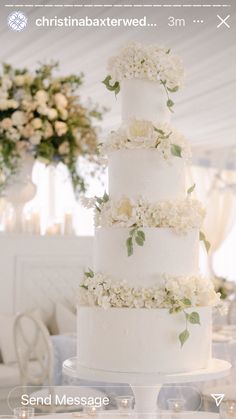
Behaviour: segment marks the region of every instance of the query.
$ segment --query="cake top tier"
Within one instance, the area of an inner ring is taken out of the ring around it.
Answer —
[[[155,90],[155,95],[164,93],[167,107],[171,112],[174,104],[169,95],[175,92],[182,86],[184,74],[183,66],[179,57],[172,53],[170,49],[160,47],[156,45],[144,45],[139,43],[133,42],[122,48],[118,54],[110,59],[108,63],[108,74],[103,82],[109,90],[114,91],[117,95],[123,88],[125,83],[135,79],[141,81],[140,86],[136,84],[133,88],[133,92],[139,89],[144,90],[149,89],[148,95],[150,98],[150,93],[154,89],[161,89],[156,91]],[[131,115],[139,118],[143,115]],[[149,81],[150,85],[146,84],[142,84]]]

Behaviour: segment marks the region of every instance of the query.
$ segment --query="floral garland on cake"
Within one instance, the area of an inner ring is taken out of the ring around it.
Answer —
[[[205,215],[205,211],[198,200],[188,197],[184,199],[162,201],[155,203],[151,203],[141,197],[136,200],[130,198],[124,197],[118,200],[111,199],[106,193],[102,198],[82,198],[83,205],[88,208],[95,207],[95,227],[131,227],[135,226],[140,227],[171,228],[178,233],[186,233],[194,228],[200,228],[202,224]]]
[[[112,308],[161,309],[168,309],[171,314],[183,311],[186,319],[186,329],[180,333],[179,338],[182,346],[189,337],[188,323],[196,324],[200,324],[200,318],[198,312],[187,312],[184,310],[194,307],[216,306],[220,301],[220,294],[215,292],[213,282],[200,276],[173,276],[167,275],[157,276],[157,285],[148,288],[142,287],[130,287],[125,280],[121,281],[116,280],[100,272],[95,273],[89,269],[84,275],[79,291],[79,304],[86,306],[97,306],[105,309]]]
[[[7,183],[23,163],[23,158],[26,152],[47,164],[62,162],[67,166],[75,192],[86,191],[85,178],[78,164],[78,157],[82,156],[88,162],[95,163],[95,169],[99,167],[98,148],[98,130],[94,123],[94,119],[100,120],[105,109],[101,111],[91,106],[87,107],[82,105],[77,90],[83,81],[83,75],[54,76],[54,71],[57,67],[56,62],[48,65],[40,65],[35,72],[30,72],[26,69],[14,69],[11,65],[3,64],[3,71],[0,77],[0,190],[4,188]]]
[[[111,132],[107,139],[107,141],[100,145],[100,151],[103,155],[117,150],[130,149],[154,149],[158,150],[163,158],[167,160],[174,156],[183,158],[186,160],[190,160],[191,154],[189,143],[184,136],[170,125],[166,123],[162,124],[154,124],[151,122],[142,120],[132,119],[127,125],[123,125],[117,130]]]
[[[153,228],[170,228],[179,234],[185,234],[194,229],[200,229],[205,215],[205,211],[199,201],[195,199],[191,199],[189,196],[184,199],[162,201],[155,203],[151,203],[141,197],[136,200],[124,197],[118,200],[110,199],[106,192],[103,197],[97,197],[91,198],[81,197],[81,203],[85,208],[95,208],[95,227],[126,227],[130,228],[129,232],[129,236],[126,241],[127,252],[128,256],[133,255],[134,245],[143,246],[146,239],[144,231],[141,229],[146,227]],[[200,232],[199,238],[203,241],[208,252],[210,245],[203,232]],[[189,190],[191,193],[195,185],[193,185]]]
[[[174,103],[169,96],[169,92],[174,93],[182,86],[184,75],[184,71],[182,63],[179,57],[172,53],[170,49],[158,47],[157,45],[145,45],[136,42],[132,42],[123,48],[118,55],[111,58],[108,63],[108,76],[103,81],[109,91],[114,91],[117,95],[120,90],[120,82],[124,79],[131,79],[136,78],[159,82],[165,90],[167,95],[167,107],[172,110]]]

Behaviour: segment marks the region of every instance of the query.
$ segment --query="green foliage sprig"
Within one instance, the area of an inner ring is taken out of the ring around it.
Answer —
[[[99,212],[101,212],[102,207],[105,203],[109,201],[109,196],[105,191],[103,197],[99,197],[95,196],[95,209]]]
[[[181,300],[181,305],[177,304],[177,306],[175,300],[172,301],[173,307],[169,310],[170,314],[177,313],[181,311],[184,313],[186,325],[185,329],[179,334],[179,340],[182,348],[183,346],[190,336],[189,328],[189,324],[200,325],[200,317],[198,313],[194,311],[190,313],[186,312],[186,309],[192,307],[192,303],[189,298],[185,298]]]
[[[130,230],[128,239],[126,241],[127,252],[128,256],[131,256],[133,254],[134,248],[134,244],[136,244],[139,246],[143,246],[145,241],[145,234],[143,230],[139,227],[135,225],[135,226]]]
[[[205,233],[204,234],[201,230],[199,233],[199,240],[203,242],[207,252],[208,253],[210,249],[211,245],[210,243],[207,239]]]
[[[120,91],[120,84],[117,80],[114,84],[111,84],[111,80],[112,78],[109,74],[102,82],[106,87],[109,91],[114,91],[116,96]]]

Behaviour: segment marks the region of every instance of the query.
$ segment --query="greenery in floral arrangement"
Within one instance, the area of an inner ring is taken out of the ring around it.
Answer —
[[[78,163],[78,157],[82,156],[89,162],[93,162],[97,170],[99,162],[98,155],[97,127],[93,124],[95,120],[101,120],[105,109],[100,110],[95,107],[86,107],[82,105],[77,92],[83,81],[83,74],[55,77],[54,72],[58,66],[57,62],[46,65],[40,65],[33,74],[26,69],[16,69],[7,64],[3,64],[3,71],[0,77],[0,189],[3,189],[7,182],[20,165],[22,156],[27,152],[31,153],[35,159],[39,159],[47,164],[63,162],[69,171],[75,192],[85,191],[87,186],[84,176],[81,172]]]
[[[225,278],[221,277],[214,277],[213,280],[214,288],[216,292],[220,293],[220,297],[222,300],[226,299],[236,293],[236,285],[234,281],[230,281]]]
[[[105,309],[112,308],[146,309],[167,309],[172,316],[176,313],[181,313],[185,321],[185,327],[178,337],[182,348],[190,336],[189,325],[200,325],[200,317],[198,312],[190,309],[194,307],[213,306],[218,304],[220,300],[219,294],[215,292],[212,280],[198,276],[184,276],[157,275],[156,284],[150,287],[133,287],[124,279],[117,280],[102,272],[95,272],[90,269],[85,273],[80,287],[79,296],[79,304],[86,306],[98,306]]]
[[[186,325],[185,329],[179,334],[179,340],[182,348],[183,346],[190,336],[189,328],[189,324],[201,325],[200,324],[200,317],[198,313],[199,312],[194,311],[190,313],[189,314],[186,310],[187,308],[191,308],[192,304],[190,299],[188,298],[184,298],[179,302],[182,303],[178,305],[178,302],[174,301],[174,298],[172,302],[173,305],[171,309],[169,310],[170,314],[177,313],[181,311],[183,312],[185,317]]]
[[[102,206],[109,201],[109,196],[105,191],[104,194],[102,197],[99,197],[95,196],[95,201],[94,206],[95,204],[95,209],[100,212],[102,211]]]
[[[167,96],[167,100],[166,104],[169,110],[173,112],[174,103],[168,94],[177,92],[183,81],[184,72],[182,62],[177,56],[173,54],[171,50],[166,48],[162,48],[156,45],[146,45],[132,41],[131,43],[122,48],[120,52],[109,60],[108,65],[108,74],[103,81],[106,87],[110,91],[114,91],[116,96],[120,90],[120,84],[122,80],[127,79],[135,79],[133,78],[148,80],[158,82],[163,86]]]
[[[135,225],[130,230],[128,239],[126,241],[127,252],[128,256],[131,256],[133,254],[133,250],[134,244],[137,244],[139,246],[143,246],[145,241],[145,234],[144,232],[139,226]]]
[[[211,245],[209,241],[207,239],[205,233],[204,234],[201,230],[199,233],[199,240],[203,242],[206,250],[207,252],[208,253],[210,249]]]

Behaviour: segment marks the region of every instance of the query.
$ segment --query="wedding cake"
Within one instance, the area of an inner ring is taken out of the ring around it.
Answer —
[[[185,182],[185,166],[191,156],[188,142],[183,135],[170,125],[170,116],[175,104],[170,97],[182,85],[183,69],[181,61],[168,49],[131,43],[109,62],[109,74],[104,81],[108,89],[121,96],[122,124],[116,131],[112,131],[107,140],[101,147],[101,152],[108,156],[109,184],[109,194],[85,200],[85,205],[95,207],[94,267],[86,272],[80,287],[80,300],[78,308],[78,361],[81,366],[92,369],[121,372],[160,373],[171,373],[186,372],[206,368],[211,360],[211,318],[212,308],[219,300],[210,280],[200,276],[198,266],[199,237],[209,246],[201,229],[204,212],[199,202],[191,197],[195,185],[187,188]]]

